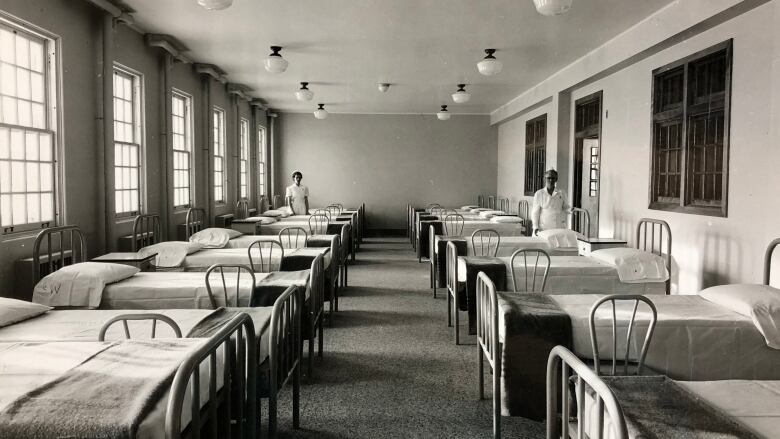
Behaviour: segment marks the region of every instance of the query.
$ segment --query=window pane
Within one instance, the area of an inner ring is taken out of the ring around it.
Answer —
[[[17,124],[18,120],[18,110],[17,106],[16,99],[11,97],[3,96],[2,99],[2,122],[9,124]]]
[[[38,163],[26,163],[26,192],[38,192],[40,189],[39,171],[39,167]]]
[[[8,30],[0,28],[0,60],[10,63],[13,63],[15,59],[15,41],[14,34]]]
[[[2,222],[1,226],[5,227],[13,225],[13,220],[11,206],[11,195],[0,195],[0,221]]]
[[[37,72],[42,72],[44,67],[44,47],[41,43],[30,40],[30,68]]]
[[[53,191],[53,179],[54,177],[52,164],[48,163],[42,163],[40,166],[40,190],[45,192],[46,191]]]
[[[25,68],[29,68],[30,64],[29,53],[29,41],[25,38],[20,35],[16,35],[16,64]]]
[[[10,134],[11,148],[11,159],[23,159],[25,150],[24,145],[24,132],[19,129],[12,129]]]
[[[5,95],[16,96],[16,75],[15,68],[10,64],[4,63],[0,63],[0,92]]]
[[[36,193],[27,195],[27,222],[31,223],[40,222],[40,195]]]
[[[24,99],[30,99],[31,95],[30,79],[30,73],[28,70],[21,68],[17,68],[17,97]]]
[[[54,221],[54,212],[53,208],[54,204],[53,201],[53,197],[51,193],[45,193],[41,195],[41,211],[40,215],[41,217],[41,221]]]
[[[0,193],[7,193],[11,191],[11,180],[12,180],[10,164],[8,161],[0,161]]]
[[[31,119],[31,105],[29,101],[22,100],[18,100],[18,124],[23,126],[28,127],[32,126]]]
[[[26,160],[39,160],[39,154],[38,133],[31,131],[25,133],[25,140]]]
[[[10,156],[10,131],[6,128],[0,127],[0,159],[9,158]]]
[[[12,197],[12,216],[14,224],[26,224],[26,199],[25,195],[21,194],[13,194]]]
[[[34,128],[43,129],[45,128],[45,120],[44,107],[42,104],[35,103],[31,104],[32,116],[31,126]]]
[[[40,146],[40,161],[52,161],[52,152],[51,135],[47,133],[42,133],[39,138]]]

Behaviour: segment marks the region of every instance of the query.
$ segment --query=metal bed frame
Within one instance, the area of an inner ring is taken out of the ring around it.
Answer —
[[[246,219],[249,215],[249,203],[247,199],[239,199],[236,204],[235,214],[237,219]]]
[[[308,218],[309,231],[312,235],[325,234],[327,233],[329,223],[329,219],[328,215],[315,213]]]
[[[339,266],[341,270],[340,283],[344,287],[348,286],[348,257],[350,253],[355,253],[350,249],[353,245],[351,237],[352,234],[351,229],[351,225],[348,224],[343,226],[341,232],[341,247]],[[336,295],[336,310],[338,310],[338,292]]]
[[[46,261],[49,274],[65,266],[88,261],[85,238],[78,226],[72,225],[52,227],[40,231],[37,235],[33,245],[33,284],[37,284],[42,279],[41,266],[41,248],[45,240],[46,254]],[[54,246],[52,238],[54,234],[59,235],[58,246]],[[66,245],[66,237],[69,244],[70,245]],[[66,262],[69,257],[70,263]]]
[[[465,224],[464,216],[458,214],[454,214],[450,213],[444,217],[443,225],[444,229],[444,236],[457,236],[461,235]]]
[[[135,217],[133,222],[132,245],[131,247],[133,252],[137,252],[141,248],[158,243],[162,239],[160,215],[154,214],[143,214]],[[139,239],[141,244],[139,246]]]
[[[482,208],[485,207],[485,202],[484,195],[479,194],[477,197],[477,203],[478,207]]]
[[[498,299],[494,284],[484,272],[479,272],[477,280],[477,337],[479,357],[479,399],[484,400],[484,365],[485,359],[492,371],[493,389],[493,438],[501,438],[501,391],[502,345],[499,338],[498,317]]]
[[[603,430],[605,415],[609,417],[613,427],[614,439],[629,439],[627,427],[622,409],[611,389],[604,383],[594,371],[563,346],[555,346],[548,357],[546,387],[546,438],[551,439],[575,437],[582,439],[586,437],[584,432],[583,417],[579,416],[576,421],[572,422],[572,412],[571,402],[575,401],[577,413],[583,413],[584,409],[585,391],[586,386],[593,390],[598,415],[595,434],[587,437],[591,439],[601,439],[607,436]],[[576,385],[570,386],[571,379],[576,380]]]
[[[291,248],[303,248],[307,246],[308,237],[308,233],[304,228],[295,226],[296,227],[286,227],[278,232],[278,238],[282,247]]]
[[[277,424],[278,400],[280,391],[288,381],[292,380],[292,392],[293,426],[296,430],[300,425],[300,393],[301,341],[302,337],[301,320],[304,292],[297,288],[291,286],[275,301],[270,321],[269,365],[268,372],[269,386],[267,396],[269,400],[269,434],[272,438],[276,436]]]
[[[780,237],[770,242],[766,250],[764,263],[763,282],[764,285],[770,285],[771,275],[772,256],[775,250],[780,244]]]
[[[519,200],[517,207],[517,216],[523,220],[523,225],[526,230],[526,236],[530,236],[532,231],[529,224],[531,221],[529,211],[529,204],[527,200]]]
[[[493,229],[478,229],[473,232],[471,236],[471,243],[474,254],[477,256],[496,256],[500,245],[501,239],[499,232]],[[492,255],[488,255],[491,246],[495,237],[496,244]],[[477,245],[477,239],[479,243],[479,251]]]
[[[458,279],[457,248],[453,242],[448,242],[446,249],[446,262],[447,295],[448,327],[453,327],[453,313],[454,315],[454,336],[455,344],[459,345],[460,340],[459,333],[459,311],[458,284]]]
[[[672,238],[671,229],[666,221],[648,218],[642,218],[637,222],[636,235],[636,248],[644,251],[648,251],[659,256],[664,259],[666,267],[670,275],[670,279],[666,283],[666,295],[670,294],[671,278],[671,258]],[[656,242],[655,229],[659,230],[658,240]],[[664,232],[666,232],[666,240],[664,246]],[[650,237],[649,245],[647,241],[648,233]]]
[[[589,327],[594,363],[594,372],[598,375],[602,375],[595,321],[595,315],[597,311],[603,304],[610,302],[612,309],[612,354],[611,375],[617,375],[617,361],[618,357],[617,348],[617,320],[615,304],[618,301],[634,301],[632,314],[627,328],[626,349],[623,358],[624,368],[623,375],[629,375],[629,360],[632,335],[635,325],[635,319],[639,302],[645,303],[651,311],[652,317],[647,330],[637,363],[636,375],[641,375],[645,360],[657,321],[657,310],[654,304],[647,297],[640,295],[630,295],[617,294],[606,296],[597,301],[591,308],[589,315]]]
[[[550,254],[543,249],[531,248],[517,250],[511,255],[510,262],[512,288],[514,292],[535,292],[541,293],[545,289],[551,263]],[[524,262],[525,284],[524,290],[519,291],[515,270],[515,259],[522,256]],[[544,272],[542,276],[541,286],[537,290],[537,271],[542,255],[546,261],[544,268]],[[529,269],[528,256],[535,256],[535,260],[532,268],[533,274],[531,277],[530,288],[529,287]]]
[[[590,237],[590,215],[588,211],[581,208],[573,207],[569,215],[569,228],[574,231],[588,238]]]
[[[308,308],[309,318],[308,369],[307,376],[311,379],[313,374],[314,340],[316,337],[318,343],[317,352],[318,358],[323,356],[324,331],[323,327],[324,315],[324,267],[322,255],[318,255],[312,262],[311,269],[311,289]]]
[[[492,210],[496,210],[496,197],[492,195],[490,195],[489,197],[488,195],[488,200],[487,207]]]
[[[254,296],[257,284],[255,274],[250,267],[240,264],[214,264],[205,272],[205,279],[207,291],[212,309],[216,309],[220,306],[217,302],[215,296],[211,283],[211,276],[213,272],[218,272],[221,278],[224,306],[229,307],[238,307],[240,302],[241,276],[241,272],[246,272],[251,282],[251,294],[249,302],[249,306],[256,306]],[[226,269],[228,269],[228,275],[236,275],[235,300],[235,304],[231,304],[228,294],[228,287],[225,278]]]
[[[278,271],[284,258],[284,249],[279,241],[254,241],[249,246],[247,250],[251,271],[262,273],[267,273],[273,271]],[[272,262],[274,250],[277,246],[280,253],[279,266],[274,267]],[[259,265],[255,264],[252,254],[252,250],[256,245],[258,249],[259,259]],[[269,248],[268,260],[266,263],[262,250],[265,246]],[[259,270],[256,269],[257,266]]]
[[[140,321],[151,320],[152,324],[150,338],[152,339],[156,338],[156,330],[158,321],[165,323],[173,330],[176,338],[181,338],[182,334],[181,329],[175,321],[169,317],[158,313],[141,313],[137,314],[128,314],[118,315],[110,319],[103,324],[98,335],[98,341],[102,342],[106,340],[105,335],[109,328],[115,323],[122,322],[125,339],[132,339],[127,321]]]
[[[276,194],[278,195],[273,195],[272,202],[272,207],[273,209],[277,209],[282,206],[285,205],[284,202],[284,198],[280,195]]]
[[[188,209],[185,219],[185,239],[188,240],[194,234],[202,230],[206,223],[206,214],[205,209],[201,208],[193,208]]]

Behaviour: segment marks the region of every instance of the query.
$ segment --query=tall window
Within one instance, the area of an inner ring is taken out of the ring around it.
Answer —
[[[247,119],[242,118],[240,121],[239,158],[239,197],[245,199],[248,197],[248,184],[249,172],[248,168],[249,158],[249,135],[248,131],[249,127],[249,123]]]
[[[259,125],[257,132],[258,134],[258,151],[257,155],[258,159],[258,174],[257,178],[258,186],[258,196],[262,196],[267,195],[265,188],[266,171],[265,167],[266,159],[266,151],[265,128]]]
[[[213,149],[214,171],[214,203],[226,203],[225,184],[226,175],[225,170],[225,114],[224,110],[214,107],[213,112]]]
[[[730,40],[692,56],[653,71],[653,120],[651,194],[651,208],[719,216],[726,216],[728,160],[728,135],[732,42]]]
[[[115,67],[113,81],[114,95],[113,100],[114,122],[114,133],[115,211],[116,215],[120,217],[137,215],[140,211],[141,175],[142,157],[141,153],[142,129],[141,107],[142,97],[142,91],[141,76],[121,67]]]
[[[192,156],[192,128],[191,97],[174,90],[172,100],[172,117],[171,132],[173,148],[173,170],[174,208],[185,208],[191,206]]]
[[[525,163],[525,195],[532,196],[538,190],[544,187],[544,176],[546,160],[546,122],[547,116],[546,114],[526,122],[525,150],[526,154]]]
[[[56,82],[55,44],[53,40],[39,36],[19,26],[0,21],[0,222],[4,234],[50,226],[55,222],[56,203],[55,198],[56,154],[55,141],[57,114],[55,110]]]

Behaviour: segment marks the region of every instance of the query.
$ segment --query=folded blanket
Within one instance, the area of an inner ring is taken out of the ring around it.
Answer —
[[[123,439],[134,438],[141,422],[170,387],[174,374],[188,353],[201,342],[194,343],[190,340],[158,340],[153,341],[125,340],[109,344],[93,356],[60,376],[11,402],[0,415],[0,438],[53,438],[57,437]]]
[[[669,273],[662,258],[656,254],[632,248],[622,247],[598,250],[591,253],[591,257],[616,267],[620,281],[626,283],[664,282],[669,279]]]
[[[227,309],[222,306],[195,325],[186,335],[187,338],[205,338],[210,337],[213,335],[241,311],[237,309]]]
[[[551,248],[555,249],[560,248],[566,248],[577,247],[578,245],[576,232],[568,229],[550,229],[548,230],[540,231],[538,234],[539,238],[546,239]]]
[[[498,293],[499,311],[500,315],[499,324],[503,323],[502,378],[501,382],[502,414],[506,416],[520,416],[535,420],[543,420],[546,415],[546,369],[549,354],[553,347],[561,345],[571,349],[572,341],[572,330],[570,318],[548,295],[511,293]]]
[[[331,250],[330,249],[316,248],[302,248],[296,250],[283,258],[281,262],[279,271],[293,271],[306,270],[311,268],[311,264],[318,255],[324,255]]]
[[[169,268],[181,266],[187,255],[195,252],[203,248],[201,244],[182,241],[167,241],[144,247],[138,251],[138,256],[142,258],[156,253],[155,261],[154,265],[158,267]]]
[[[698,397],[667,377],[662,376],[644,377],[602,377],[617,398],[623,411],[630,437],[692,439],[696,438],[721,439],[749,439],[758,437],[734,419],[724,415],[717,409],[701,401]]]
[[[419,222],[417,249],[417,254],[418,258],[429,258],[430,234],[430,226],[433,225],[436,234],[443,235],[443,222],[438,220],[427,220]]]
[[[293,285],[306,288],[309,280],[310,270],[301,270],[299,271],[273,272],[263,279],[259,281],[250,303],[249,306],[272,306],[276,300],[289,286]]]
[[[447,278],[446,277],[446,248],[448,242],[453,242],[456,247],[458,256],[466,256],[468,244],[465,238],[455,237],[440,237],[438,241],[438,256],[436,261],[437,277],[438,287],[446,287]]]

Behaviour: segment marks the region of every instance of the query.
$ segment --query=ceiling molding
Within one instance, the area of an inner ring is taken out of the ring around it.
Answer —
[[[192,65],[198,74],[211,76],[214,79],[224,84],[227,83],[226,72],[217,66],[213,64],[200,63],[196,63]]]
[[[178,62],[189,63],[192,61],[182,53],[190,50],[186,46],[173,36],[165,34],[160,34],[148,33],[144,35],[145,44],[150,47],[156,47],[161,49],[173,56]]]
[[[226,85],[228,94],[235,95],[247,101],[252,101],[253,97],[249,95],[249,92],[253,91],[253,89],[247,85],[243,84],[228,82]]]
[[[249,104],[252,106],[262,110],[269,110],[269,109],[266,104],[262,99],[256,98],[254,98],[250,100]]]

